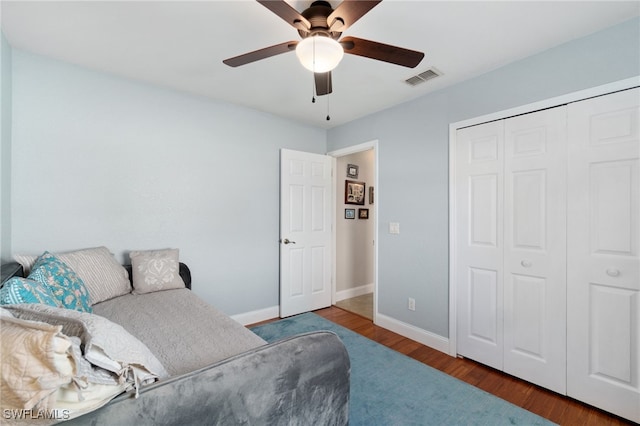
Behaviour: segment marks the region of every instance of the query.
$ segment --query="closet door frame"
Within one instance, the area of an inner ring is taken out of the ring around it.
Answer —
[[[456,254],[457,250],[456,241],[457,236],[456,227],[456,219],[457,215],[456,204],[456,136],[458,129],[546,109],[551,108],[586,99],[636,87],[640,87],[640,76],[618,81],[529,104],[449,124],[449,265],[449,356],[457,356],[457,273]]]

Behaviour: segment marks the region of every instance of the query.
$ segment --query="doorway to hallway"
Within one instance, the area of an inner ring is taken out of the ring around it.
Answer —
[[[329,153],[335,159],[334,168],[335,199],[334,246],[335,258],[333,275],[334,279],[332,303],[336,306],[375,321],[375,316],[377,303],[375,291],[377,286],[377,208],[379,201],[377,191],[377,140]]]

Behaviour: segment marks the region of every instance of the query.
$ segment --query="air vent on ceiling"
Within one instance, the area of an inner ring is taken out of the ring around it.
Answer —
[[[441,75],[441,73],[433,68],[427,70],[409,78],[404,81],[411,86],[415,86],[425,82]]]

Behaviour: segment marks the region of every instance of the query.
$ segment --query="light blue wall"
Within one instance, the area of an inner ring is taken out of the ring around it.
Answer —
[[[102,245],[108,246],[122,261],[124,252],[136,249],[176,247],[181,249],[181,258],[192,267],[195,293],[229,314],[236,314],[279,305],[279,149],[286,148],[319,153],[326,152],[326,131],[302,125],[253,110],[121,79],[13,49],[13,253],[38,253],[44,250],[59,251]]]
[[[65,250],[106,244],[122,260],[127,250],[179,246],[182,259],[193,267],[196,294],[232,315],[278,305],[278,152],[281,147],[321,153],[376,139],[379,143],[379,187],[375,190],[379,204],[379,297],[381,313],[440,335],[448,336],[448,127],[450,123],[640,74],[640,20],[634,20],[542,53],[442,91],[325,132],[245,108],[120,79],[13,49],[7,73],[4,38],[2,73],[2,175],[11,166],[11,224],[5,225],[7,206],[6,178],[2,180],[2,247],[9,227],[13,253]],[[401,222],[401,235],[388,235],[388,222]],[[406,310],[407,296],[416,298],[416,313]],[[14,79],[7,89],[14,102],[7,101],[5,76]],[[5,140],[6,122],[13,135],[11,144]],[[13,160],[4,152],[11,148]]]
[[[11,211],[10,206],[11,184],[11,151],[12,107],[12,50],[5,38],[4,34],[0,33],[0,97],[1,101],[0,106],[0,181],[0,260],[5,261],[10,260],[11,252]]]
[[[450,123],[514,107],[627,78],[640,75],[640,19],[634,19],[614,27],[565,44],[441,91],[330,130],[327,142],[329,151],[375,139],[379,140],[379,186],[376,190],[379,213],[379,310],[383,314],[442,336],[448,336],[448,129]],[[401,235],[389,235],[388,222],[400,222]],[[407,297],[416,298],[416,312],[407,311]]]

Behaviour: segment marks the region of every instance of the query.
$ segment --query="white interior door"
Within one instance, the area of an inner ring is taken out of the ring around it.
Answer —
[[[504,272],[504,371],[508,373],[563,394],[566,389],[566,107],[562,106],[511,118],[505,120],[505,152],[504,183],[505,187]]]
[[[331,282],[332,240],[332,192],[331,157],[322,155],[283,149],[281,153],[280,246],[280,316],[285,317],[330,306],[332,293]]]
[[[639,168],[640,146],[640,88],[569,104],[568,209],[568,242],[567,391],[568,395],[636,422],[640,422],[640,224],[640,181]]]
[[[457,297],[458,325],[457,336],[458,353],[498,369],[503,368],[503,161],[504,121],[497,121],[458,130],[456,137],[456,197]]]

